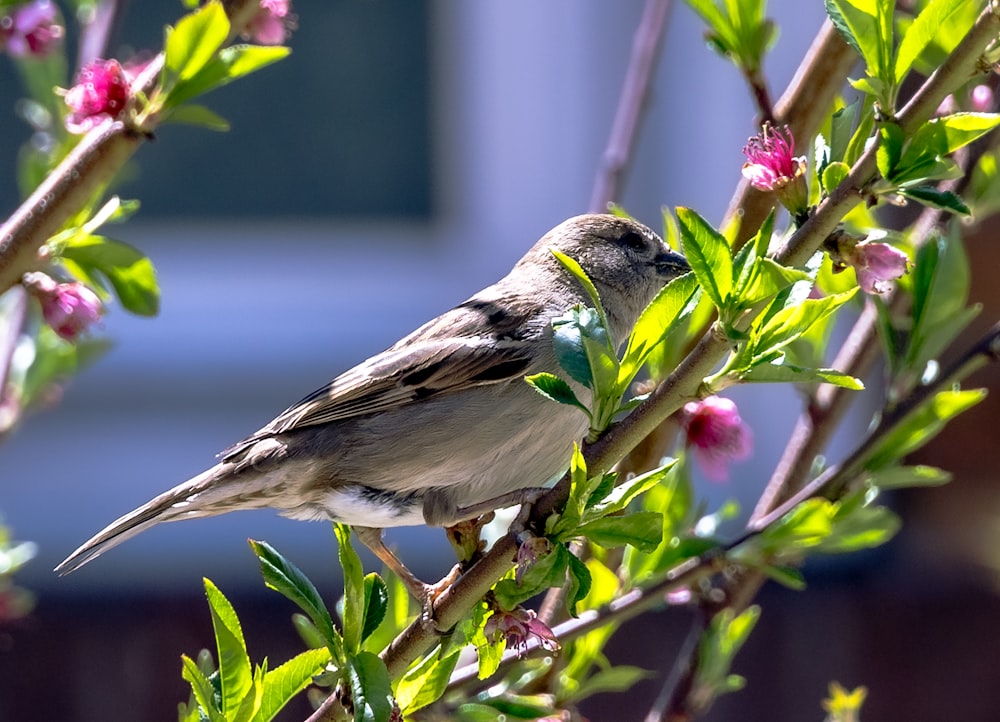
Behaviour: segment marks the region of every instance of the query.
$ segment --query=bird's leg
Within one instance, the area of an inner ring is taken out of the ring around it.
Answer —
[[[414,575],[405,565],[383,542],[383,530],[379,528],[355,526],[354,531],[358,539],[376,555],[382,563],[400,579],[411,595],[422,606],[424,616],[433,624],[433,604],[437,597],[455,581],[459,575],[460,569],[457,565],[445,578],[433,585],[427,584]]]

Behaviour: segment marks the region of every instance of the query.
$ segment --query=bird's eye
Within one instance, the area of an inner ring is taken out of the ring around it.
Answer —
[[[637,252],[645,251],[647,247],[647,241],[642,235],[634,231],[630,231],[621,237],[620,242],[625,246]]]

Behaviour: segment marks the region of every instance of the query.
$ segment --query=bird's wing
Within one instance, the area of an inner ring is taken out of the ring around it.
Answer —
[[[532,343],[524,334],[533,314],[507,309],[500,314],[495,304],[478,301],[474,298],[421,328],[380,354],[349,370],[289,408],[260,430],[220,454],[225,460],[262,438],[302,428],[395,409],[409,403],[486,384],[492,384],[523,377],[533,364]],[[476,319],[476,311],[492,315],[493,322],[488,324]]]

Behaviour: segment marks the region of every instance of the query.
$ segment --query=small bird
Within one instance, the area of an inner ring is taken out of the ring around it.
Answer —
[[[519,260],[507,276],[424,325],[383,352],[349,370],[295,404],[253,434],[220,453],[218,464],[114,521],[55,568],[60,575],[71,572],[113,547],[160,522],[211,516],[242,509],[275,508],[283,516],[301,520],[334,520],[352,525],[358,537],[407,585],[416,598],[426,598],[429,589],[382,542],[382,528],[412,525],[450,526],[516,503],[568,468],[573,442],[587,434],[589,421],[578,409],[543,398],[523,378],[543,371],[562,375],[553,347],[551,322],[576,304],[592,305],[584,288],[551,252],[557,250],[577,261],[598,289],[615,345],[622,344],[642,311],[664,284],[689,269],[684,257],[674,252],[650,229],[628,218],[594,214],[571,218],[547,233]],[[571,381],[582,402],[589,403],[590,391]]]

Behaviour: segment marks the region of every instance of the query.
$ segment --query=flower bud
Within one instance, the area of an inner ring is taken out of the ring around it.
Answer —
[[[82,134],[109,118],[116,119],[122,115],[131,96],[131,77],[122,67],[117,60],[97,60],[85,66],[79,73],[76,84],[65,93],[65,101],[71,112],[66,119],[66,127],[71,133]]]
[[[79,282],[59,283],[44,273],[34,272],[24,275],[23,284],[40,302],[44,319],[60,337],[70,341],[75,341],[95,323],[99,321],[103,312],[103,306],[98,296],[86,286]]]
[[[728,480],[728,467],[731,462],[743,460],[750,456],[752,449],[752,431],[742,420],[736,405],[732,400],[716,396],[710,396],[702,400],[686,403],[682,411],[682,421],[688,448],[692,449],[705,475],[710,481],[723,482]]]

